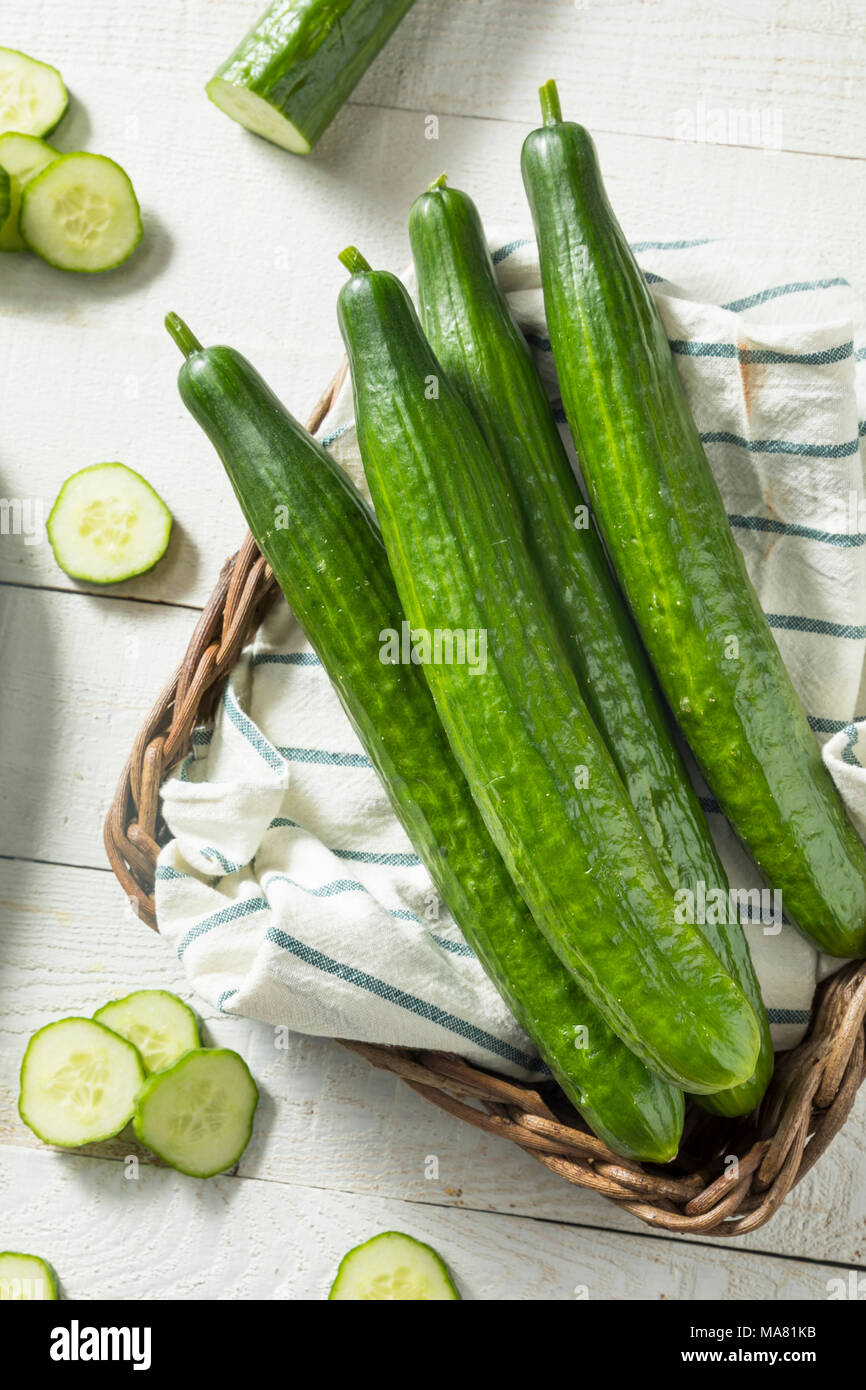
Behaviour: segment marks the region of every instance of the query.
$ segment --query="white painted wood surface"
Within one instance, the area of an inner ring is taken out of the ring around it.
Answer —
[[[866,288],[861,210],[866,200],[866,6],[859,0],[733,0],[711,9],[694,0],[420,0],[310,161],[298,161],[241,131],[206,102],[201,85],[260,9],[262,0],[180,0],[118,8],[108,0],[5,0],[0,41],[59,64],[73,92],[72,111],[55,136],[62,150],[85,145],[127,165],[145,206],[146,244],[127,268],[106,279],[64,276],[28,257],[4,257],[0,269],[0,497],[30,499],[46,513],[63,478],[76,467],[115,457],[142,471],[165,496],[179,522],[168,558],[153,574],[108,593],[87,593],[56,570],[48,546],[0,535],[0,1245],[36,1250],[55,1262],[66,1294],[76,1298],[320,1298],[347,1246],[387,1226],[410,1230],[443,1250],[468,1298],[561,1300],[585,1285],[589,1298],[825,1298],[832,1265],[866,1266],[865,1100],[829,1153],[771,1224],[738,1245],[648,1238],[639,1224],[593,1196],[570,1189],[512,1146],[477,1135],[328,1041],[298,1038],[286,1054],[262,1025],[205,1016],[210,1035],[247,1055],[265,1096],[255,1137],[236,1175],[200,1185],[143,1161],[137,1180],[124,1177],[125,1136],[93,1156],[43,1151],[16,1116],[17,1071],[26,1038],[41,1023],[147,984],[186,990],[182,971],[165,946],[134,919],[105,863],[100,828],[118,771],[148,705],[179,656],[222,562],[243,531],[236,507],[208,445],[181,408],[173,383],[178,358],[161,325],[166,309],[178,309],[205,339],[228,339],[250,353],[296,413],[310,407],[340,358],[333,303],[342,274],[335,251],[352,240],[383,265],[407,260],[407,203],[442,167],[475,195],[488,224],[508,238],[529,226],[518,170],[519,143],[535,121],[535,87],[556,74],[568,109],[594,129],[614,202],[632,237],[741,234],[812,247],[816,262]],[[424,1178],[427,1155],[439,1158],[439,1180]],[[425,139],[426,116],[439,117],[438,141]]]

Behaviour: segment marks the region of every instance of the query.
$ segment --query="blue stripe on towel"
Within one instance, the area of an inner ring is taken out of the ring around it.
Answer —
[[[244,867],[243,864],[227,859],[219,850],[211,846],[204,846],[200,852],[204,858],[213,859],[219,864],[224,876],[230,875],[238,871]]]
[[[782,630],[787,630],[854,640],[866,639],[866,626],[836,623],[827,620],[797,615],[789,615],[773,613],[765,613],[769,626]]]
[[[415,867],[421,864],[419,857],[412,853],[362,851],[332,848],[330,850],[335,856],[347,861],[397,867]]]
[[[272,664],[277,665],[287,665],[303,667],[321,667],[322,663],[315,653],[303,651],[283,653],[257,653],[253,655],[252,662],[253,666],[259,666]]]
[[[717,443],[730,444],[754,453],[762,453],[803,457],[836,459],[849,457],[859,452],[859,443],[857,439],[833,444],[805,443],[772,439],[761,439],[751,440],[727,431],[713,431],[700,434],[703,443]]]
[[[828,544],[843,548],[859,548],[866,543],[866,533],[827,532],[793,523],[783,522],[776,519],[755,515],[728,514],[729,523],[735,528],[790,536]]]
[[[630,243],[630,249],[635,254],[650,250],[682,250],[709,244],[716,239],[708,238],[698,238],[687,240],[661,241],[642,241]]]
[[[531,244],[530,238],[521,238],[508,243],[492,252],[492,258],[494,265],[498,264],[510,256],[517,250],[523,247]]]
[[[769,1008],[767,1009],[770,1024],[785,1024],[804,1025],[809,1023],[812,1013],[808,1010],[780,1008]]]
[[[263,736],[255,725],[242,710],[230,688],[226,686],[223,698],[223,705],[229,720],[250,745],[273,770],[279,772],[283,772],[283,761],[279,754]]]
[[[413,995],[361,970],[337,961],[276,927],[268,928],[266,936],[269,941],[313,967],[366,991],[387,1002],[434,1023],[482,1048],[519,1066],[533,1070],[539,1070],[538,1059],[530,1056],[505,1041],[417,996]]]
[[[330,853],[347,861],[397,867],[418,867],[422,862],[416,854],[407,852],[384,852],[343,849],[327,846]],[[270,823],[268,829],[281,828],[294,828],[303,829],[298,822],[286,817],[276,817]]]
[[[744,365],[804,365],[813,366],[828,365],[851,358],[854,351],[853,340],[826,349],[807,353],[790,353],[779,350],[751,348],[728,342],[713,343],[694,340],[669,340],[671,349],[677,355],[737,360]]]
[[[348,879],[336,880],[323,884],[318,887],[312,887],[299,883],[288,875],[278,872],[265,873],[262,879],[262,885],[266,888],[272,882],[283,882],[311,896],[322,898],[327,898],[341,895],[345,893],[356,892],[368,893],[368,889],[360,882]]]
[[[852,721],[840,720],[814,716],[808,716],[808,721],[813,732],[832,734],[840,732],[848,727]],[[866,715],[856,716],[853,722],[862,722]]]
[[[336,428],[320,438],[317,441],[321,447],[327,449],[338,439],[351,428],[355,422],[351,421]]]
[[[837,287],[845,287],[849,285],[849,281],[842,277],[833,277],[809,281],[793,282],[759,291],[751,295],[723,304],[721,308],[734,312],[738,312],[786,296]]]
[[[194,941],[219,926],[268,909],[269,905],[264,897],[252,897],[238,900],[223,908],[190,928],[183,936],[177,948],[178,959],[182,959],[185,952]]]
[[[842,753],[842,757],[843,761],[852,766],[861,767],[862,765],[857,755],[854,751],[859,742],[859,731],[853,723],[845,727],[846,739],[846,745]]]
[[[365,767],[372,767],[371,760],[361,753],[341,753],[319,748],[310,748],[287,746],[277,749],[282,758],[289,762],[294,762],[321,765],[360,768]]]

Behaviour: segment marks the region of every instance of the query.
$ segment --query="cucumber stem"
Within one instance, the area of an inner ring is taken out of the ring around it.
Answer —
[[[544,126],[554,125],[562,122],[562,111],[558,92],[555,80],[549,79],[539,90],[539,95]]]
[[[431,192],[447,187],[447,173],[443,172],[434,181],[429,184],[427,191]]]
[[[180,349],[183,355],[188,358],[194,353],[202,350],[202,345],[183,320],[175,312],[169,312],[165,318],[165,326],[170,335]]]
[[[370,271],[371,267],[365,258],[355,246],[349,246],[339,253],[338,258],[352,275]]]

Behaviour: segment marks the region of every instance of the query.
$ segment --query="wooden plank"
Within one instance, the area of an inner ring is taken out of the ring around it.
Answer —
[[[262,1104],[253,1139],[240,1165],[242,1175],[282,1187],[319,1187],[426,1204],[517,1214],[638,1234],[646,1228],[596,1195],[569,1186],[506,1141],[492,1139],[435,1109],[386,1073],[377,1071],[329,1040],[291,1035],[288,1049],[276,1046],[275,1030],[251,1021],[220,1016],[196,1003],[204,1017],[207,1040],[242,1051],[262,1088]],[[5,1006],[0,1023],[0,1144],[43,1152],[16,1113],[19,1062],[29,1036],[40,1025],[71,1012],[90,1014],[108,999],[142,987],[168,988],[190,998],[183,972],[168,946],[133,918],[117,885],[108,873],[0,861],[0,955]],[[760,1251],[865,1265],[866,1194],[862,1182],[866,1113],[865,1095],[845,1130],[768,1226],[729,1247],[731,1252]],[[124,1137],[98,1151],[119,1157],[136,1147]]]
[[[674,139],[682,129],[683,114],[719,120],[730,143],[750,144],[764,124],[785,149],[863,158],[866,147],[866,115],[860,95],[866,80],[866,28],[859,0],[833,0],[832,5],[816,5],[809,0],[730,0],[723,6],[708,7],[699,0],[488,0],[419,0],[354,94],[353,102],[446,115],[473,115],[528,122],[537,120],[537,86],[550,75],[558,77],[565,102],[575,118],[606,131]],[[150,139],[155,76],[172,84],[171,112],[184,111],[183,140],[197,111],[207,108],[203,85],[260,14],[262,0],[208,0],[169,6],[146,0],[123,25],[112,24],[109,0],[66,0],[60,16],[57,7],[10,4],[9,28],[17,44],[60,64],[75,94],[83,97],[83,75],[98,60],[106,77],[136,56],[135,102],[118,108],[130,129],[139,123]],[[319,146],[315,158],[328,159],[336,144],[350,138],[350,118],[345,111]],[[84,101],[76,114],[81,126],[109,107],[105,97],[100,104]],[[217,150],[228,119],[215,111],[212,147]],[[182,152],[176,137],[171,147],[173,156]]]
[[[69,1154],[35,1154],[3,1148],[0,1190],[0,1225],[11,1246],[41,1254],[56,1267],[63,1296],[75,1300],[323,1300],[346,1250],[385,1229],[403,1230],[433,1245],[450,1266],[464,1299],[485,1301],[684,1300],[764,1300],[825,1299],[844,1271],[824,1265],[715,1249],[709,1262],[704,1252],[689,1245],[482,1213],[450,1210],[388,1198],[222,1177],[201,1184],[165,1169],[141,1168]]]
[[[567,116],[604,131],[672,139],[683,138],[863,158],[866,153],[866,112],[860,95],[866,78],[866,29],[862,6],[855,0],[819,7],[807,0],[731,0],[723,6],[708,6],[700,0],[558,0],[529,6],[521,0],[454,0],[450,3],[420,3],[410,15],[356,93],[356,100],[447,114],[477,115],[538,123],[537,87],[550,76],[557,78]]]
[[[184,652],[198,615],[185,609],[0,586],[0,648],[3,652],[3,719],[0,723],[0,764],[3,768],[3,796],[0,805],[0,854],[103,867],[102,824],[122,768],[142,720]]]

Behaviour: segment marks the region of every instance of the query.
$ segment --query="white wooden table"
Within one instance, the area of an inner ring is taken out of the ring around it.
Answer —
[[[743,234],[802,242],[862,287],[866,281],[862,214],[866,201],[866,5],[857,0],[727,0],[711,8],[696,0],[420,0],[310,161],[300,161],[248,135],[208,104],[201,86],[255,16],[263,0],[144,0],[121,8],[111,0],[4,0],[0,41],[60,65],[74,97],[55,143],[110,153],[129,169],[145,209],[146,243],[126,269],[105,278],[67,277],[26,256],[0,263],[0,495],[49,507],[64,476],[85,464],[116,458],[143,472],[166,498],[178,522],[169,555],[153,574],[109,592],[91,593],[57,571],[48,545],[0,535],[0,979],[0,1246],[37,1251],[53,1261],[71,1298],[321,1298],[345,1249],[382,1228],[400,1227],[434,1243],[450,1262],[467,1297],[485,1299],[826,1299],[829,1278],[866,1263],[866,1096],[840,1138],[771,1224],[740,1243],[659,1238],[594,1196],[571,1189],[515,1149],[453,1121],[330,1042],[296,1037],[289,1052],[274,1052],[271,1031],[241,1020],[205,1017],[210,1038],[243,1051],[264,1091],[255,1136],[236,1175],[200,1184],[145,1162],[131,1171],[122,1141],[101,1155],[57,1154],[39,1146],[16,1114],[17,1070],[26,1039],[38,1025],[142,986],[187,989],[171,950],[133,918],[103,856],[100,825],[139,721],[182,651],[221,564],[243,532],[238,510],[208,445],[182,409],[173,384],[178,358],[161,325],[166,310],[177,309],[205,341],[228,340],[249,354],[297,414],[310,408],[341,354],[333,305],[343,274],[335,253],[351,240],[376,262],[398,268],[408,259],[406,215],[410,199],[443,168],[474,195],[490,227],[517,237],[530,225],[517,166],[521,140],[536,121],[536,86],[556,75],[566,110],[593,128],[616,209],[633,238]],[[438,1157],[438,1181],[425,1178],[426,1156]]]

